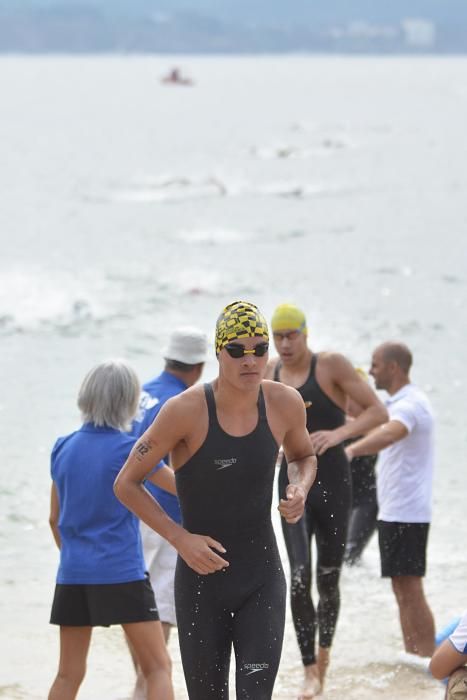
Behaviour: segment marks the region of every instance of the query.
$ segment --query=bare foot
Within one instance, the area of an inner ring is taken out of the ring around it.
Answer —
[[[319,669],[317,663],[304,667],[305,676],[303,685],[303,689],[301,693],[298,697],[298,700],[311,700],[317,697],[321,690],[321,684],[319,676]]]

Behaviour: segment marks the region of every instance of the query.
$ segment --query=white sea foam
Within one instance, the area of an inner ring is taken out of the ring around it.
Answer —
[[[2,272],[0,279],[0,330],[15,331],[35,330],[46,324],[54,324],[58,326],[67,326],[83,322],[100,314],[99,306],[79,280],[73,276],[55,272],[53,275],[34,267],[19,267]]]

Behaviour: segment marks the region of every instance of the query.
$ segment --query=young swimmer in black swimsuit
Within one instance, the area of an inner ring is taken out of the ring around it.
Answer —
[[[216,351],[219,362],[219,377],[211,384],[194,387],[167,402],[152,425],[138,442],[116,481],[116,494],[131,510],[173,544],[179,553],[176,576],[176,605],[181,653],[190,700],[227,700],[230,657],[233,645],[236,659],[236,695],[244,700],[270,700],[280,659],[285,615],[285,583],[271,521],[272,488],[278,448],[282,444],[288,459],[288,485],[279,505],[280,514],[291,524],[301,519],[307,494],[316,474],[316,462],[305,423],[305,408],[296,392],[278,383],[262,381],[267,362],[268,338],[267,324],[257,308],[247,302],[235,302],[224,309],[216,325]],[[175,471],[184,527],[176,524],[161,510],[140,484],[163,455],[170,453]]]
[[[339,578],[343,560],[351,501],[351,488],[349,466],[342,444],[346,438],[364,433],[385,420],[386,412],[374,393],[342,355],[335,353],[314,354],[307,346],[307,332],[305,315],[295,305],[283,304],[275,310],[272,321],[273,338],[280,357],[269,362],[266,376],[297,388],[302,397],[307,413],[307,428],[311,435],[312,443],[318,457],[318,470],[316,482],[307,499],[303,518],[296,524],[281,521],[291,568],[291,609],[305,673],[303,691],[299,698],[313,698],[322,690],[340,605]],[[312,570],[311,555],[311,541],[314,534],[318,553],[316,571],[319,602],[316,610],[311,597]],[[362,408],[361,414],[351,423],[346,424],[344,409],[349,396]],[[286,455],[279,474],[279,495],[282,500],[288,484]],[[315,648],[315,629],[319,631],[318,654]]]

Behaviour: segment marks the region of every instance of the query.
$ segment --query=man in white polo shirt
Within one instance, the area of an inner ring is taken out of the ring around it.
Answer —
[[[379,453],[377,469],[378,525],[382,577],[391,577],[393,590],[398,603],[405,650],[421,656],[431,656],[434,649],[434,620],[423,591],[423,578],[426,568],[426,552],[431,511],[434,452],[434,421],[430,404],[425,394],[410,381],[409,374],[412,362],[411,351],[403,343],[385,342],[373,352],[370,374],[374,377],[376,389],[385,389],[390,395],[386,402],[390,420],[346,448],[348,458]]]

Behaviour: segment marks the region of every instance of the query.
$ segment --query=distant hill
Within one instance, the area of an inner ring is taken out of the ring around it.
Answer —
[[[467,52],[467,0],[323,0],[183,0],[0,0],[0,52],[201,52],[208,53],[312,51],[373,53],[434,52],[440,53]]]

